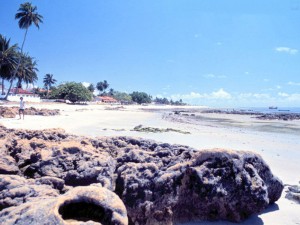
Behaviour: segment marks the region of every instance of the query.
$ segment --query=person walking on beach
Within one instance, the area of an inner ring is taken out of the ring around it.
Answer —
[[[25,102],[23,101],[23,97],[20,97],[20,102],[19,115],[19,119],[21,119],[21,114],[23,114],[23,119],[24,121],[24,116],[25,106]]]

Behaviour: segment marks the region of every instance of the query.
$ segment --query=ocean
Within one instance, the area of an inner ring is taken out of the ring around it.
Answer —
[[[278,107],[274,109],[272,109],[264,107],[248,107],[250,108],[244,107],[240,107],[242,108],[234,108],[234,110],[237,110],[249,112],[269,113],[300,113],[300,107]],[[228,109],[229,110],[233,110],[232,108]]]

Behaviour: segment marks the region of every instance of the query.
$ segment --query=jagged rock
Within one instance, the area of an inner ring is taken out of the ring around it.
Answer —
[[[58,109],[37,109],[33,107],[30,107],[25,109],[25,115],[32,115],[51,116],[58,115],[60,114],[60,110]],[[15,118],[19,113],[19,108],[14,106],[15,107],[6,107],[0,106],[0,117],[7,118]]]
[[[300,186],[298,185],[288,185],[287,189],[286,193],[287,192],[286,196],[285,196],[286,198],[294,201],[300,204]]]
[[[0,144],[3,157],[8,157],[10,162],[18,168],[14,171],[20,176],[6,175],[1,175],[6,183],[0,191],[0,200],[9,195],[8,201],[3,203],[0,220],[14,218],[10,224],[14,224],[20,212],[24,213],[20,221],[27,222],[30,218],[36,225],[40,221],[29,213],[40,214],[45,220],[47,209],[52,210],[59,195],[78,186],[92,186],[97,189],[99,184],[116,193],[122,200],[127,207],[129,225],[171,225],[179,222],[203,219],[214,220],[223,219],[238,222],[255,213],[259,213],[269,205],[280,198],[283,187],[282,182],[271,173],[270,169],[260,156],[252,152],[234,151],[216,149],[212,150],[196,150],[187,146],[156,143],[152,141],[130,137],[88,138],[68,134],[58,129],[38,131],[29,131],[9,129],[0,126]],[[60,223],[56,214],[50,214],[48,225],[54,221]],[[30,203],[35,201],[42,207],[30,210]],[[21,196],[25,199],[24,204],[18,196],[20,186],[22,191]],[[33,189],[34,196],[28,195],[29,188]],[[13,180],[18,177],[17,181],[8,183],[7,179]],[[45,192],[39,191],[43,186]],[[15,185],[10,184],[19,181]]]
[[[270,204],[279,199],[283,188],[282,182],[272,175],[269,168],[259,155],[249,152],[233,152],[221,150],[198,151],[190,160],[183,160],[182,154],[177,156],[173,165],[164,166],[158,163],[145,163],[144,157],[140,157],[140,162],[135,158],[135,162],[131,162],[119,167],[117,171],[118,175],[116,192],[121,196],[127,208],[131,220],[131,224],[164,224],[166,225],[181,221],[189,221],[197,219],[213,220],[220,219],[224,219],[237,222],[246,218],[251,214],[260,212]]]
[[[38,197],[31,201],[15,207],[6,208],[0,212],[1,221],[5,221],[5,224],[9,225],[38,224],[59,225],[84,224],[123,225],[127,225],[128,221],[126,209],[123,203],[117,195],[105,188],[98,186],[92,186],[88,187],[78,187],[74,188],[65,194],[58,197],[49,197],[46,199],[42,199]]]
[[[26,179],[17,175],[0,175],[0,210],[14,206],[20,205],[26,202],[34,201],[36,198],[40,198],[45,199],[51,197],[57,197],[59,194],[59,192],[48,185],[38,184],[32,179]]]
[[[84,186],[100,182],[110,188],[112,187],[112,183],[113,173],[115,169],[115,162],[107,152],[93,151],[95,150],[91,143],[74,140],[72,136],[68,137],[66,134],[55,132],[51,133],[45,131],[37,136],[37,132],[26,132],[19,131],[15,134],[23,138],[19,139],[12,139],[10,142],[6,143],[6,147],[9,153],[15,160],[22,174],[29,178],[38,178],[46,176],[55,177],[63,179],[66,185],[77,186]]]
[[[285,113],[281,112],[271,113],[263,113],[254,111],[236,110],[221,110],[214,109],[210,110],[203,110],[202,113],[208,113],[225,114],[250,115],[254,116],[254,118],[262,120],[282,120],[286,121],[291,120],[300,120],[300,114],[298,113]]]
[[[0,149],[0,155],[1,153],[0,162],[0,174],[17,174],[19,172],[19,168],[16,166],[16,162],[15,161],[11,156],[3,154],[1,154],[2,152]]]

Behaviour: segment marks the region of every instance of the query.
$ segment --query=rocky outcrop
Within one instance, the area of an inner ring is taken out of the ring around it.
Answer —
[[[258,213],[280,198],[283,188],[282,182],[272,174],[269,167],[260,156],[252,152],[234,151],[220,149],[198,150],[185,146],[162,143],[157,143],[148,140],[124,137],[99,138],[95,139],[66,134],[63,130],[28,131],[8,129],[0,127],[0,142],[2,158],[2,167],[0,181],[0,219],[8,224],[25,224],[30,220],[34,224],[40,224],[40,221],[47,221],[47,224],[67,224],[71,221],[84,221],[88,224],[127,224],[127,216],[129,225],[171,225],[179,222],[195,220],[212,220],[223,219],[238,222],[254,213]],[[102,200],[100,196],[109,196],[111,200],[108,204],[108,198]],[[123,202],[128,212],[122,208]]]
[[[287,188],[286,195],[285,197],[296,202],[300,204],[300,185],[288,185]]]
[[[48,109],[37,109],[33,107],[28,107],[30,108],[26,108],[24,112],[26,116],[27,115],[35,115],[46,116],[50,116],[59,115],[60,113],[59,109],[52,109],[54,110]],[[19,113],[19,108],[17,107],[6,107],[0,106],[0,117],[7,118],[15,118]]]
[[[1,199],[0,203],[2,207],[0,212],[1,224],[44,224],[63,225],[74,224],[74,220],[86,224],[128,225],[128,221],[126,209],[123,203],[116,194],[101,186],[79,187],[74,188],[65,194],[61,195],[50,186],[38,182],[34,183],[34,180],[27,180],[16,175],[4,177],[0,175],[0,181]]]
[[[202,113],[208,113],[225,114],[244,115],[249,115],[254,116],[254,118],[262,120],[282,120],[286,121],[295,120],[300,120],[300,114],[298,113],[277,112],[271,113],[264,113],[252,111],[238,110],[224,110],[213,109],[209,110],[203,110]]]

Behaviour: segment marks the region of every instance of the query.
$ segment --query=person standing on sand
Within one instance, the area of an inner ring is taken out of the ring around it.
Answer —
[[[21,114],[23,114],[23,119],[24,121],[24,117],[25,105],[25,101],[23,101],[23,97],[20,97],[20,104],[19,115],[19,119],[21,119]]]

